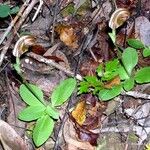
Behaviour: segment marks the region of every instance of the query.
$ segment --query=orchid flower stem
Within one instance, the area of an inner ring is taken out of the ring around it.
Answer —
[[[122,62],[122,61],[121,56],[122,58],[122,52],[119,48],[119,47],[116,43],[116,29],[112,29],[112,33],[114,38],[114,41],[113,42],[117,50],[117,55],[118,59]],[[122,63],[123,67],[130,78],[130,75],[123,64],[124,63]]]

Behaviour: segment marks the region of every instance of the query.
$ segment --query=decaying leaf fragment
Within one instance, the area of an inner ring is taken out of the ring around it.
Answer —
[[[83,96],[81,96],[82,101],[79,102],[76,106],[74,110],[72,111],[71,116],[72,121],[75,123],[74,127],[79,139],[84,142],[89,142],[91,145],[96,146],[97,144],[97,140],[99,136],[99,130],[97,130],[101,125],[101,118],[103,114],[103,111],[106,109],[107,103],[99,102],[97,98],[91,94],[86,94]]]
[[[0,141],[2,144],[5,150],[28,150],[27,142],[26,144],[25,142],[16,132],[9,124],[0,119]]]
[[[129,11],[125,8],[119,8],[115,10],[112,15],[109,22],[109,26],[111,29],[115,29],[121,26],[130,16],[130,15]]]
[[[34,36],[28,35],[24,35],[26,36],[23,36],[17,41],[13,50],[13,54],[15,57],[19,57],[23,54],[28,51],[29,47],[35,45],[36,43],[36,38]]]
[[[87,150],[95,150],[96,148],[96,147],[91,145],[90,143],[86,141],[82,141],[77,137],[76,132],[73,125],[73,122],[68,119],[65,123],[63,130],[63,133],[64,139],[66,142],[66,143],[62,149],[73,150],[80,150],[78,149]]]
[[[120,78],[121,77],[117,76],[115,77],[110,81],[105,84],[104,87],[110,89],[114,86],[121,84],[120,83]]]
[[[82,125],[84,122],[86,118],[86,107],[85,109],[86,105],[85,101],[81,101],[81,103],[80,101],[72,112],[72,116],[76,121],[79,125]]]
[[[77,48],[78,46],[77,41],[78,43],[78,40],[73,28],[74,27],[72,27],[68,25],[58,25],[55,30],[56,30],[56,32],[60,35],[60,39],[63,43],[64,41],[64,44],[72,48]]]

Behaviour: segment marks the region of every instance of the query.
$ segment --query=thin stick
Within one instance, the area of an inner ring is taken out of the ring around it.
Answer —
[[[29,14],[32,10],[36,3],[38,3],[38,1],[36,0],[32,0],[30,4],[26,9],[22,15],[22,16],[16,25],[17,30],[19,30],[20,26],[21,26]]]
[[[11,22],[9,26],[5,32],[4,33],[0,41],[0,46],[2,44],[4,40],[10,32],[15,24],[16,24],[17,21],[22,14],[25,9],[29,3],[30,0],[26,0],[26,2],[24,3],[20,9],[20,10],[16,16]]]
[[[42,56],[38,55],[34,53],[31,52],[27,54],[29,56],[40,62],[45,63],[54,67],[64,72],[68,75],[73,77],[74,75],[75,74],[71,71],[62,66],[57,63],[56,63],[52,60],[47,59]],[[75,77],[77,78],[75,79],[81,80],[82,80],[82,79],[81,75],[77,74]]]
[[[44,2],[42,1],[44,0],[39,0],[40,2],[40,3],[36,11],[36,12],[33,17],[32,20],[33,22],[35,20],[38,14],[39,13],[42,6]]]
[[[21,18],[20,19],[16,24],[16,28],[15,26],[16,32],[17,32],[20,28],[23,23],[33,8],[34,6],[38,1],[36,0],[32,0],[32,1],[28,7],[27,7],[23,13]],[[11,36],[8,40],[4,47],[3,48],[3,49],[0,56],[0,65],[1,67],[4,58],[7,52],[8,48],[9,48],[14,37],[15,36]]]
[[[54,29],[56,21],[57,13],[58,3],[59,5],[59,0],[56,0],[54,11],[53,17],[52,30],[51,38],[51,42],[52,46],[54,42]]]

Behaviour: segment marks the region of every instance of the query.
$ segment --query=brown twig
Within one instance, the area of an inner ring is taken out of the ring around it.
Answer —
[[[57,14],[58,11],[57,8],[58,10],[59,0],[56,0],[54,11],[53,18],[52,28],[51,41],[52,46],[54,42],[54,29],[55,27]]]
[[[32,0],[30,4],[29,6],[28,4],[28,6],[24,11],[22,15],[20,13],[21,17],[17,23],[16,24],[15,28],[16,32],[18,31],[23,23],[26,19],[29,14],[32,10],[35,5],[38,1],[36,0]],[[15,36],[11,36],[8,40],[4,47],[3,48],[3,49],[0,56],[0,65],[1,67],[4,58],[7,52],[7,51],[11,44],[14,37]],[[28,2],[29,0],[26,1]]]
[[[52,60],[44,58],[44,57],[31,52],[27,54],[29,56],[40,62],[45,63],[54,67],[64,72],[68,75],[74,77],[74,73],[71,71],[62,66],[57,63],[56,63]],[[82,79],[81,75],[77,74],[75,77],[77,78],[75,79],[81,80],[82,80]]]
[[[16,16],[11,22],[9,26],[3,35],[0,41],[0,46],[2,44],[4,40],[8,35],[18,20],[22,14],[29,3],[30,0],[26,0],[26,1],[22,6],[20,9],[20,10]]]
[[[8,99],[9,109],[12,110],[13,110],[14,117],[15,125],[16,123],[17,116],[16,115],[16,110],[13,98],[10,85],[9,82],[7,71],[5,71],[6,81],[6,85],[7,83],[6,87],[7,86],[9,98]]]

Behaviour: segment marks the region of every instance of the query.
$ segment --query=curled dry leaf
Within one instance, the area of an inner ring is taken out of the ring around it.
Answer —
[[[34,45],[31,47],[31,51],[36,54],[41,55],[43,55],[45,52],[46,51],[44,47],[40,45]]]
[[[96,149],[94,145],[93,147],[89,142],[81,141],[81,140],[77,138],[76,132],[73,126],[73,122],[68,119],[65,123],[63,131],[64,139],[66,141],[65,148],[63,149],[74,150],[80,150],[78,149],[87,150],[94,150]]]
[[[34,36],[28,35],[24,35],[26,36],[23,36],[17,41],[13,50],[13,54],[15,57],[19,57],[23,54],[28,51],[29,47],[35,45],[36,44],[36,40]]]
[[[97,140],[99,136],[99,134],[97,133],[91,132],[90,130],[86,130],[83,128],[76,128],[76,131],[80,140],[85,142],[89,142],[91,145],[96,146],[97,146]]]
[[[16,132],[9,124],[1,120],[0,121],[0,141],[2,144],[5,150],[28,150],[28,148],[26,144],[23,140]]]
[[[103,114],[102,114],[105,109],[106,109],[107,103],[103,103],[98,102],[98,99],[91,94],[86,94],[80,98],[83,100],[79,102],[73,111],[72,110],[71,117],[72,121],[74,121],[75,125],[76,133],[77,133],[80,140],[82,141],[86,141],[90,143],[92,145],[97,145],[97,139],[99,136],[99,130],[97,130],[101,125],[101,118]]]
[[[61,43],[58,43],[56,44],[52,47],[47,50],[44,54],[43,56],[46,58],[50,57],[48,56],[53,56],[59,58],[54,61],[58,62],[62,67],[63,65],[66,69],[70,70],[70,67],[69,62],[66,56],[63,52],[59,50],[60,44]]]
[[[130,12],[125,8],[119,8],[115,10],[116,11],[112,13],[114,14],[112,14],[109,22],[109,26],[111,29],[115,29],[121,26],[130,16]]]
[[[66,69],[71,70],[69,62],[66,56],[62,51],[58,50],[55,52],[55,56],[56,56],[62,60],[64,60],[59,62],[60,65],[65,67]]]
[[[78,43],[78,40],[73,28],[73,27],[66,25],[58,25],[55,30],[56,30],[56,31],[60,36],[60,40],[63,42],[65,42],[63,43],[69,47],[73,48],[77,48],[78,46],[77,41]]]

